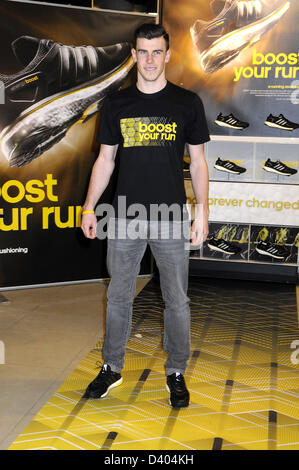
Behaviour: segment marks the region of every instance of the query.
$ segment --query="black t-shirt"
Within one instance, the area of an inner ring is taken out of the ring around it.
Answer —
[[[167,82],[166,86],[158,92],[151,94],[143,93],[134,85],[107,96],[102,107],[97,141],[102,144],[113,145],[119,144],[120,152],[119,159],[119,169],[116,192],[112,203],[117,216],[118,196],[126,196],[127,208],[132,204],[139,203],[145,205],[148,220],[150,215],[150,204],[179,204],[181,208],[186,202],[183,171],[183,160],[185,143],[196,145],[204,143],[210,140],[204,109],[201,99],[193,92]]]

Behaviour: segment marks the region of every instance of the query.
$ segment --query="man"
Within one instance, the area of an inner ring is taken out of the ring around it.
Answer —
[[[192,233],[191,244],[198,246],[206,239],[208,232],[208,170],[204,154],[204,143],[210,140],[202,102],[196,94],[168,82],[165,75],[165,65],[170,60],[169,36],[161,25],[145,24],[136,29],[132,55],[137,67],[137,84],[107,96],[102,108],[98,139],[101,144],[99,156],[94,165],[87,195],[82,214],[82,229],[86,237],[95,239],[97,220],[93,212],[96,204],[106,187],[114,169],[116,152],[120,146],[119,174],[113,204],[116,214],[112,226],[116,230],[108,239],[107,267],[111,278],[108,290],[106,334],[103,350],[104,364],[99,374],[86,390],[84,398],[100,398],[106,396],[109,390],[122,382],[121,372],[124,362],[125,348],[130,334],[133,299],[141,261],[148,242],[159,269],[161,290],[165,304],[164,317],[164,350],[169,354],[165,366],[167,378],[166,388],[170,393],[170,404],[174,407],[186,407],[189,403],[189,393],[184,380],[184,374],[190,354],[190,320],[189,299],[187,295],[189,253],[185,241],[190,238],[182,228],[186,226],[185,195],[183,172],[184,145],[188,143],[191,161],[190,172],[196,200],[201,210],[197,212],[191,229]],[[127,229],[132,222],[132,210],[137,204],[146,210],[146,216],[139,221],[143,231],[139,238],[128,235]],[[126,198],[127,218],[120,217],[118,203],[121,196]],[[156,218],[152,209],[162,207],[178,209]]]

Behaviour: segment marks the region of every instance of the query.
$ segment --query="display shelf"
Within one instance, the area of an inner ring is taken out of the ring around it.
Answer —
[[[257,275],[260,269],[259,277],[268,265],[281,274],[283,279],[288,279],[285,269],[298,271],[299,210],[295,210],[299,203],[299,158],[299,138],[266,137],[220,136],[212,135],[211,140],[206,146],[206,160],[208,165],[210,178],[210,217],[209,228],[210,232],[209,240],[222,240],[240,249],[232,254],[223,253],[210,248],[206,242],[195,256],[190,249],[190,260],[193,272],[197,263],[214,266],[229,275],[229,271],[234,272],[239,270],[242,278],[247,268],[251,272],[250,276]],[[188,153],[186,153],[184,169],[185,186],[189,204],[193,204],[195,200],[192,188],[190,171],[188,171]],[[287,254],[279,260],[271,256],[259,253],[255,249],[260,241],[265,242],[270,250],[285,250]],[[278,160],[284,164],[287,170],[294,174],[284,175],[275,173],[264,168],[268,157],[273,163]],[[215,165],[218,158],[232,162],[242,168],[240,174],[232,174],[218,164],[216,169]],[[245,229],[249,233],[245,242],[240,241]],[[277,205],[281,203],[283,207],[280,212]],[[237,204],[229,204],[233,199]],[[238,232],[238,237],[231,234]],[[290,206],[292,210],[286,210]]]
[[[217,141],[224,142],[239,142],[260,143],[268,143],[295,144],[299,144],[299,137],[262,137],[240,136],[226,136],[214,135],[210,135],[211,141],[211,142],[215,141],[216,143]]]
[[[190,276],[208,277],[228,279],[241,279],[246,280],[276,282],[280,283],[285,282],[294,283],[298,282],[298,277],[297,266],[264,264],[262,263],[232,263],[215,260],[189,259],[189,272]]]
[[[194,256],[190,255],[189,259],[191,260],[195,260],[210,261],[210,260],[215,261],[224,261],[230,263],[239,263],[244,264],[244,260],[240,260],[222,259],[224,260],[219,259],[202,256]],[[297,264],[295,263],[269,262],[265,262],[252,260],[248,260],[247,263],[249,264],[268,265],[275,266],[273,265],[281,266],[283,263],[283,266],[297,266]]]

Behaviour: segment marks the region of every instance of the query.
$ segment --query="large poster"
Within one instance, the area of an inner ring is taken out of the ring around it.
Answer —
[[[96,137],[97,126],[101,104],[107,94],[131,82],[133,69],[129,42],[137,26],[145,21],[154,22],[156,18],[125,13],[115,13],[97,10],[1,0],[0,9],[0,203],[0,286],[4,287],[101,278],[107,276],[105,261],[105,242],[100,240],[86,240],[80,230],[81,208],[85,198],[91,169],[98,152]],[[102,202],[109,202],[113,189],[113,180],[102,197]]]
[[[170,34],[171,40],[172,58],[168,68],[168,76],[170,80],[196,92],[201,96],[205,105],[211,135],[221,135],[266,137],[299,137],[299,117],[298,113],[299,95],[299,67],[298,40],[299,4],[294,0],[184,0],[165,0],[163,6],[163,22]]]

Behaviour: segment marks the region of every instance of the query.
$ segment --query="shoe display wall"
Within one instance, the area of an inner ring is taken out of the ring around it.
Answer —
[[[195,250],[190,250],[191,273],[197,272],[196,260],[227,263],[227,271],[232,273],[231,262],[238,263],[256,265],[256,272],[261,276],[258,266],[271,265],[274,271],[280,266],[284,266],[290,269],[297,267],[299,260],[298,256],[299,236],[299,222],[296,226],[296,217],[288,220],[288,224],[283,225],[285,218],[282,206],[285,202],[288,208],[292,204],[299,209],[299,157],[297,145],[290,143],[236,142],[213,140],[206,145],[206,157],[209,169],[210,181],[210,200],[216,200],[212,189],[222,184],[221,201],[218,191],[217,196],[218,200],[217,204],[222,204],[217,213],[221,218],[222,222],[216,222],[213,218],[213,206],[210,207],[210,213],[209,234],[206,242]],[[277,204],[277,220],[281,219],[282,226],[266,224],[262,226],[253,219],[250,224],[234,223],[235,219],[242,218],[244,210],[248,210],[244,204],[247,198],[252,198],[250,188],[256,184],[265,187],[264,196],[264,201],[252,199],[251,206],[259,207],[260,218],[266,217],[270,201]],[[196,201],[190,188],[190,177],[186,174],[185,182],[189,203]],[[281,195],[281,188],[289,185],[296,197]],[[232,184],[240,182],[238,193],[231,194]],[[215,270],[220,269],[214,266],[211,270]],[[267,196],[267,187],[271,188]],[[298,185],[298,191],[294,190]]]
[[[298,260],[298,247],[299,231],[298,227],[270,226],[265,227],[256,225],[252,228],[251,232],[250,245],[249,260],[254,261],[276,263],[274,262],[291,263],[296,264]],[[264,238],[260,236],[263,230],[267,230],[267,234]]]
[[[206,157],[209,169],[209,173],[211,181],[235,181],[292,184],[299,184],[299,157],[297,144],[239,142],[235,142],[212,140],[206,147]],[[187,171],[188,163],[185,161],[186,170],[184,173],[186,179],[191,178]],[[186,148],[186,157],[188,152]]]
[[[214,224],[239,225],[247,224],[250,234],[252,228],[261,224],[276,227],[282,221],[286,228],[299,226],[299,208],[298,97],[298,41],[299,3],[291,0],[189,0],[187,6],[179,0],[163,0],[163,15],[172,39],[172,46],[176,52],[168,67],[169,78],[198,94],[203,102],[212,141],[205,145],[205,152],[210,178],[210,232],[207,243],[200,249],[192,250],[191,257],[207,260],[218,260],[228,265],[245,263],[241,269],[244,274],[249,264],[278,264],[292,267],[289,272],[295,273],[296,263],[295,257],[286,255],[279,244],[262,240],[258,249],[248,255],[251,248],[242,256],[243,251],[236,250],[227,237],[215,235]],[[184,162],[185,185],[189,204],[195,202],[188,162]],[[215,273],[220,264],[212,263],[202,264]],[[190,25],[189,35],[186,32],[186,24]],[[195,262],[191,268],[197,270]],[[256,267],[257,275],[262,272]],[[227,271],[237,268],[228,267]]]
[[[273,226],[250,225],[242,224],[216,223],[210,222],[210,232],[206,241],[203,245],[200,250],[190,250],[190,259],[209,259],[213,260],[254,262],[260,264],[297,264],[298,260],[299,236],[299,227]]]

